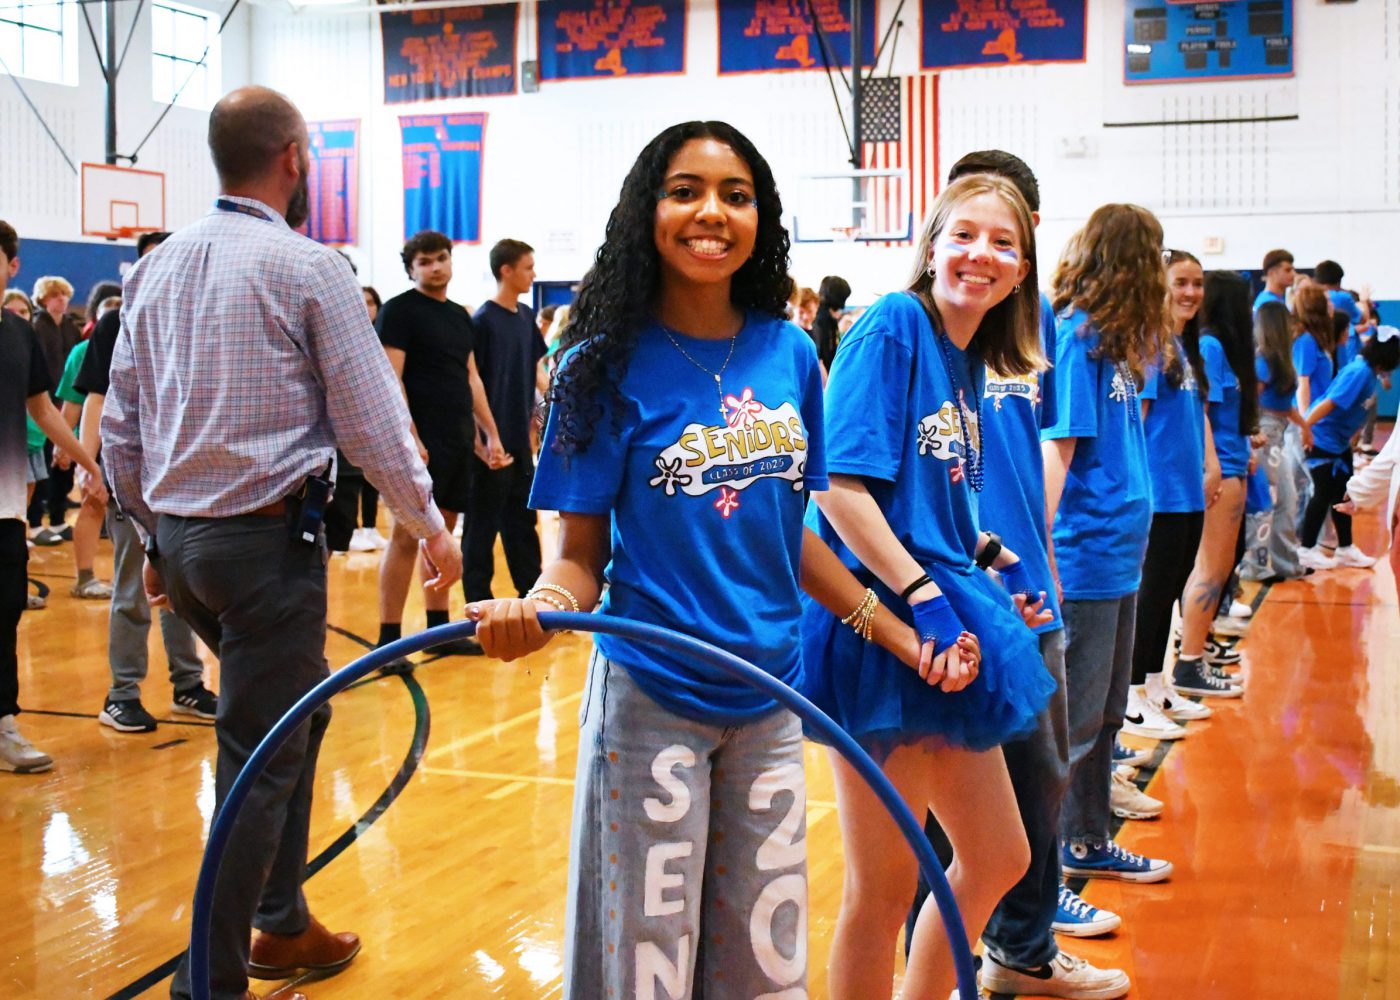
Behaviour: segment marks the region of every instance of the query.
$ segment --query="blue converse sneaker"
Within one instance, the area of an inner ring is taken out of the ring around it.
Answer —
[[[1151,761],[1153,754],[1151,750],[1132,748],[1115,741],[1113,752],[1113,765],[1125,765],[1133,767],[1143,767]]]
[[[1073,840],[1065,844],[1062,850],[1062,867],[1065,875],[1089,878],[1103,878],[1142,883],[1152,883],[1164,880],[1172,874],[1173,865],[1166,860],[1146,858],[1123,849],[1112,840],[1108,840],[1101,846]]]
[[[1113,912],[1095,907],[1080,897],[1067,886],[1062,884],[1059,890],[1056,913],[1052,926],[1054,932],[1074,937],[1093,937],[1109,933],[1121,927],[1121,918]]]

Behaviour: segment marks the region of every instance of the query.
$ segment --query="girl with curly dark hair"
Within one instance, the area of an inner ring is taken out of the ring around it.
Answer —
[[[1064,248],[1055,276],[1052,300],[1057,311],[1056,356],[1052,376],[1056,384],[1057,420],[1042,431],[1047,513],[1063,597],[1066,649],[1066,679],[1069,690],[1070,784],[1062,812],[1063,868],[1068,875],[1154,883],[1171,875],[1168,861],[1143,857],[1118,847],[1110,837],[1113,744],[1124,721],[1130,687],[1137,599],[1153,509],[1145,434],[1138,392],[1148,362],[1167,354],[1167,288],[1160,223],[1145,208],[1112,203],[1098,208]]]
[[[860,317],[838,346],[827,390],[827,440],[832,490],[816,497],[808,522],[943,657],[925,677],[848,631],[836,614],[809,601],[803,617],[804,693],[880,760],[886,775],[912,807],[933,812],[952,843],[956,861],[948,874],[970,937],[978,937],[996,905],[1027,869],[1030,850],[1000,746],[1032,731],[1056,684],[1044,665],[1033,629],[1052,620],[1043,603],[1049,567],[1041,580],[1000,539],[980,529],[975,503],[984,478],[983,402],[988,372],[1006,378],[1043,368],[1035,277],[1034,222],[1013,182],[994,175],[974,175],[955,180],[938,198],[923,229],[905,291],[885,295]],[[876,1000],[890,997],[896,941],[917,882],[917,870],[892,821],[845,760],[832,753],[847,872],[831,955],[829,993],[836,1000]],[[906,996],[944,997],[953,984],[954,972],[936,907],[926,900],[914,924],[903,988]],[[975,634],[981,653],[970,660],[958,639]],[[999,570],[1005,589],[982,570]]]
[[[934,650],[876,600],[802,522],[806,490],[827,489],[821,373],[809,336],[785,319],[788,239],[771,170],[749,140],[724,122],[692,122],[669,128],[647,145],[629,173],[565,334],[569,348],[559,363],[531,505],[560,512],[559,552],[524,599],[484,602],[470,607],[485,652],[510,660],[546,644],[537,612],[591,610],[602,596],[601,614],[672,628],[732,651],[791,685],[801,673],[799,584],[849,620],[864,638],[887,644],[909,665],[930,672]],[[797,718],[748,685],[684,656],[600,634],[589,670],[582,720],[570,867],[565,992],[570,1000],[651,995],[659,979],[669,995],[782,995],[802,993],[806,982],[806,896],[802,733]]]

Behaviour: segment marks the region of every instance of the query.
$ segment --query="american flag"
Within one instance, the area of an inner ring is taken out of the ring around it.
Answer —
[[[908,173],[908,186],[902,199],[898,199],[887,182],[876,181],[872,199],[875,203],[875,228],[886,231],[904,228],[903,220],[895,217],[900,211],[899,200],[903,201],[912,216],[912,231],[915,235],[942,185],[938,132],[939,108],[939,78],[937,74],[916,74],[893,78],[898,88],[898,141],[863,142],[864,167],[872,169],[902,169]],[[893,115],[893,96],[891,92],[884,98],[888,103],[883,110]],[[883,245],[899,245],[892,242]]]

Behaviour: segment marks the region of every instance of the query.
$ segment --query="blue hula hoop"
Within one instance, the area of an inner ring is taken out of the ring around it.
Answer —
[[[549,612],[538,615],[543,628],[609,634],[694,657],[764,692],[819,733],[823,741],[837,750],[861,776],[889,812],[914,853],[943,920],[955,964],[960,1000],[975,1000],[979,996],[973,959],[962,918],[943,870],[921,827],[877,765],[845,731],[797,691],[746,661],[699,640],[660,627],[594,614]],[[210,1000],[210,941],[214,890],[222,859],[238,816],[251,789],[282,745],[315,711],[348,686],[395,659],[443,642],[474,635],[476,623],[463,621],[428,629],[373,650],[330,676],[304,695],[263,738],[234,782],[210,829],[194,893],[189,951],[193,1000]]]

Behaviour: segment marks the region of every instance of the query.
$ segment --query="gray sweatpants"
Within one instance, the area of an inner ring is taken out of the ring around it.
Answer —
[[[107,506],[107,524],[114,551],[114,572],[109,624],[109,659],[112,681],[107,697],[111,700],[138,699],[141,693],[140,686],[148,673],[148,640],[152,617],[142,578],[145,555],[135,528],[118,510],[114,503]],[[168,608],[160,611],[160,627],[173,687],[177,692],[202,684],[203,665],[197,654],[194,633],[187,624]]]

